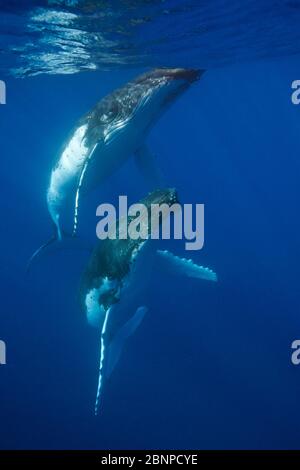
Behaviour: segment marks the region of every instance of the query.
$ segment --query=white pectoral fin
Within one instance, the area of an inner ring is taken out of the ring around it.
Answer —
[[[157,254],[160,260],[160,265],[165,268],[179,274],[194,278],[197,278],[212,281],[217,281],[217,276],[215,272],[209,268],[201,266],[195,263],[191,260],[177,256],[170,252],[166,250],[157,250]]]
[[[148,309],[144,306],[140,306],[136,311],[132,317],[124,324],[116,334],[112,340],[108,348],[107,353],[107,361],[105,374],[107,378],[109,378],[115,367],[118,362],[125,344],[128,338],[134,333],[141,323]]]
[[[101,332],[100,349],[100,358],[99,365],[98,382],[97,391],[95,405],[95,415],[98,415],[100,406],[101,394],[103,385],[104,371],[104,363],[106,352],[106,343],[105,338],[106,330],[110,312],[111,309],[108,309],[105,314]]]
[[[140,306],[136,311],[134,315],[121,327],[113,338],[111,342],[107,344],[106,334],[110,311],[110,308],[106,313],[101,334],[100,362],[99,367],[98,385],[95,406],[95,415],[98,415],[100,410],[103,382],[105,378],[109,378],[116,365],[118,362],[127,339],[133,334],[141,323],[148,309],[144,306]]]
[[[135,161],[138,168],[141,173],[146,181],[157,188],[161,187],[163,184],[163,177],[161,172],[157,165],[155,156],[151,153],[146,145],[142,145],[135,153]]]
[[[97,146],[98,145],[94,145],[94,146],[88,153],[85,159],[85,163],[82,166],[80,174],[78,181],[75,197],[74,213],[73,222],[73,236],[77,233],[78,222],[79,206],[81,190],[86,172],[90,161],[95,150]]]

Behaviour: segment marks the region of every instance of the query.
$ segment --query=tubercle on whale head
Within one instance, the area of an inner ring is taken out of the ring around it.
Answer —
[[[140,77],[139,76],[140,80],[154,79],[177,80],[182,80],[188,83],[192,83],[200,79],[203,74],[204,74],[205,70],[188,68],[174,68],[160,67],[162,68],[157,68],[145,73],[145,74]]]
[[[170,206],[179,202],[177,192],[175,188],[161,188],[163,189],[158,189],[151,192],[144,198],[140,201],[141,203],[145,204],[148,208],[153,204],[166,204]]]
[[[200,79],[205,72],[206,71],[201,69],[183,68],[171,68],[164,67],[160,68],[156,68],[144,74],[136,79],[136,83],[140,83],[149,79],[164,79],[168,81],[177,80],[182,80],[190,84]]]
[[[176,80],[183,80],[189,82],[187,83],[192,83],[200,79],[203,74],[204,74],[205,70],[197,69],[175,68],[162,68],[160,69],[155,69],[155,71],[154,71],[157,75],[161,75],[167,78],[167,79]]]

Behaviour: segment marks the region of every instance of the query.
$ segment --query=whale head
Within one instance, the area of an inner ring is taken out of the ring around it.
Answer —
[[[138,123],[144,123],[146,127],[152,126],[162,113],[165,110],[184,92],[195,82],[200,79],[204,71],[195,69],[173,68],[158,68],[145,73],[129,83],[129,96],[134,110],[133,115],[138,116]]]
[[[204,74],[202,70],[178,68],[157,68],[143,74],[112,93],[103,99],[94,109],[91,115],[91,120],[94,124],[88,132],[91,138],[92,142],[97,141],[99,133],[103,133],[105,142],[107,143],[130,126],[132,130],[136,133],[138,139],[143,140],[145,133],[152,127],[162,114],[175,100],[179,96]]]
[[[121,300],[123,287],[128,286],[131,267],[146,241],[142,239],[134,240],[129,238],[125,239],[119,239],[117,235],[117,239],[107,239],[98,242],[92,254],[82,277],[80,291],[81,302],[89,323],[93,326],[101,326],[104,320],[106,312],[115,304]],[[167,188],[153,191],[139,201],[147,208],[149,220],[150,220],[150,210],[152,204],[165,204],[169,206],[178,203],[177,192],[174,188]]]
[[[187,87],[200,78],[204,72],[204,70],[197,69],[175,68],[157,68],[140,75],[131,83],[140,84],[151,89],[154,94],[160,87],[170,88],[179,88],[183,86]]]

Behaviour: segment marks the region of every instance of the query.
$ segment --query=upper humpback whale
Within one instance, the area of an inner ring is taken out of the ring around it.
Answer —
[[[81,118],[71,133],[51,173],[49,186],[47,192],[47,205],[55,230],[54,236],[34,253],[31,260],[53,241],[62,239],[66,231],[63,226],[62,213],[67,200],[72,200],[71,208],[72,212],[72,236],[76,233],[78,218],[79,197],[82,192],[86,192],[102,181],[120,167],[130,155],[134,156],[138,166],[147,177],[157,182],[158,176],[151,154],[147,149],[145,140],[151,128],[162,114],[176,98],[180,95],[195,81],[199,79],[203,72],[199,70],[178,68],[159,68],[143,74],[105,97],[92,109]]]
[[[155,250],[155,243],[150,237],[151,231],[156,229],[161,225],[164,215],[158,220],[154,222],[158,227],[152,227],[147,224],[152,204],[166,204],[170,206],[177,203],[177,192],[173,189],[162,189],[153,191],[147,197],[140,201],[147,209],[146,213],[140,221],[141,226],[145,224],[148,235],[146,239],[124,239],[120,235],[124,229],[120,220],[117,223],[117,236],[114,240],[108,238],[97,243],[82,276],[80,290],[80,298],[82,307],[90,324],[99,327],[101,332],[101,340],[99,374],[98,387],[95,406],[95,411],[97,415],[100,405],[100,397],[104,379],[109,377],[119,358],[126,340],[136,329],[141,322],[147,310],[144,298],[144,287],[152,273],[167,268],[169,273],[176,273],[191,277],[215,281],[217,280],[216,274],[208,268],[200,266],[189,260],[174,255],[168,251]],[[127,226],[132,222],[130,216],[126,222]]]

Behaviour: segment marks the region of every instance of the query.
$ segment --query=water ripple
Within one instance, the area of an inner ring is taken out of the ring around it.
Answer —
[[[8,2],[0,0],[0,69],[2,74],[11,73],[17,76],[37,75],[42,73],[53,74],[68,74],[88,70],[107,70],[132,66],[189,66],[205,68],[219,67],[226,64],[262,58],[300,53],[300,0],[243,0],[143,0],[60,0],[12,1]]]

